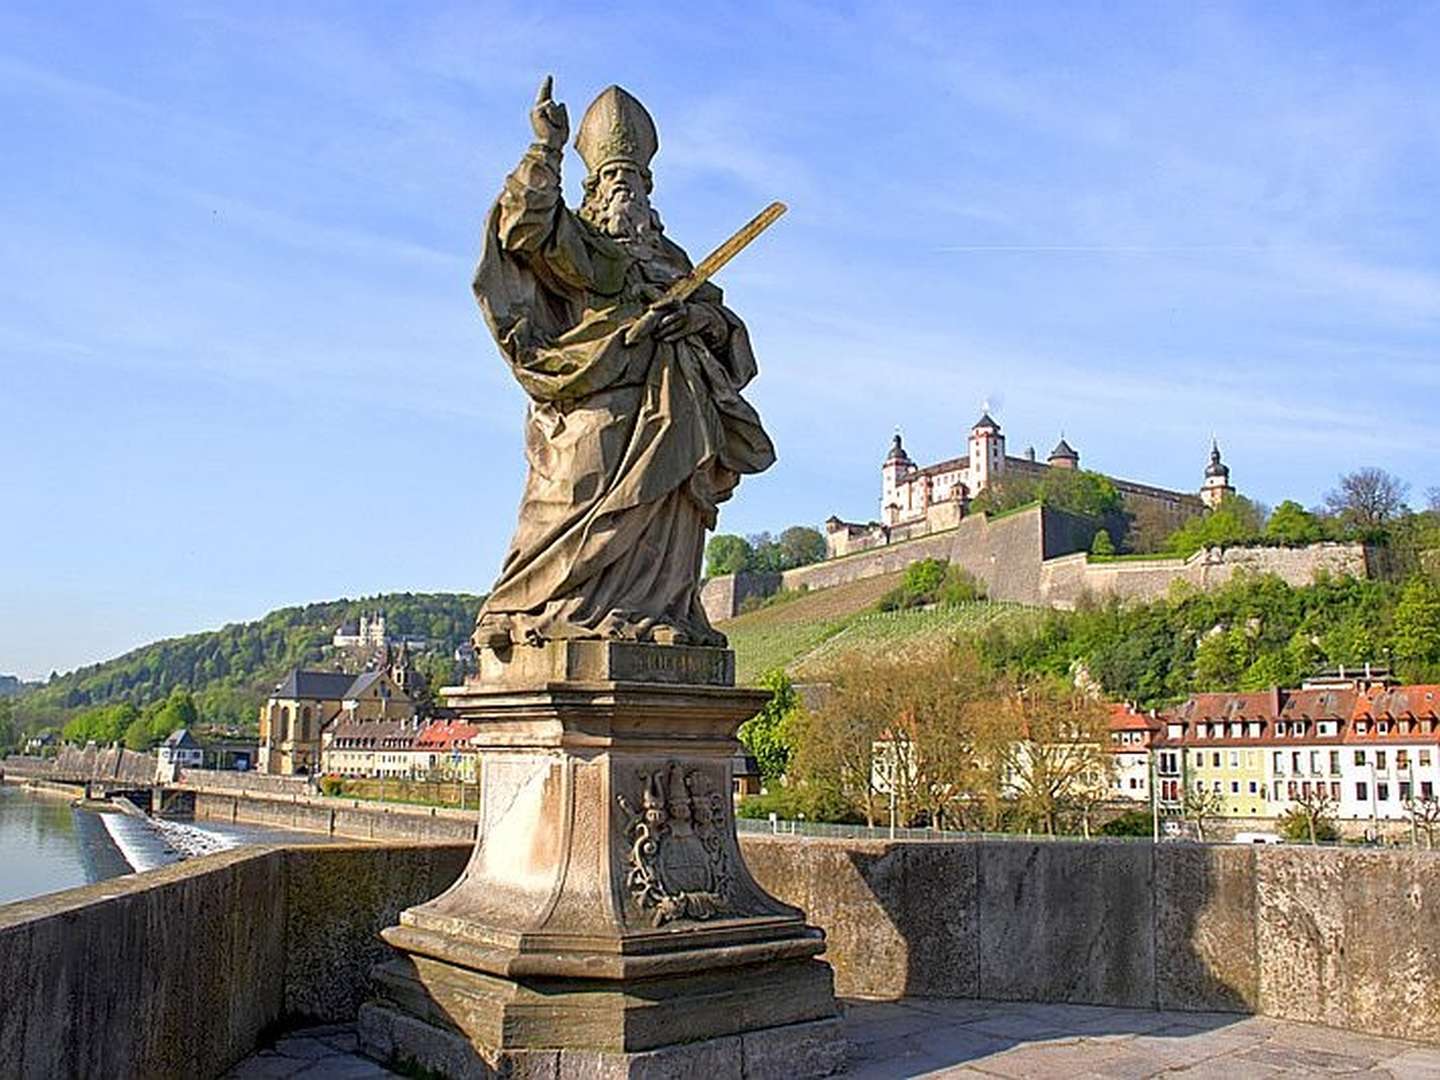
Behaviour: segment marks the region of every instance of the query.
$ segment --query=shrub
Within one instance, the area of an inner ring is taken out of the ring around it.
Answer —
[[[333,775],[324,775],[319,780],[319,789],[323,795],[335,797],[344,793],[344,782],[341,777]]]
[[[1100,835],[1115,837],[1153,837],[1154,824],[1151,812],[1139,810],[1129,810],[1105,823],[1099,830]]]

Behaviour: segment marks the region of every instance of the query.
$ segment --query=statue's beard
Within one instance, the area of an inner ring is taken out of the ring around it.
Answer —
[[[623,240],[640,240],[657,230],[656,217],[644,193],[618,187],[603,195],[598,192],[584,198],[580,212],[581,216],[609,236]]]

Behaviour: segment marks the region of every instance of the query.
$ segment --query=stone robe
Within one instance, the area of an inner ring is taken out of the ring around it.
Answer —
[[[623,243],[604,234],[563,206],[559,152],[536,145],[521,160],[487,219],[484,249],[473,288],[493,334],[530,402],[525,426],[528,473],[514,537],[502,571],[481,612],[481,623],[508,624],[512,641],[607,637],[724,645],[700,607],[698,592],[706,530],[716,525],[718,503],[729,497],[741,474],[760,472],[774,461],[774,451],[755,411],[738,393],[757,372],[745,325],[721,303],[721,291],[707,283],[690,300],[712,305],[724,322],[724,333],[666,343],[647,337],[630,348],[622,341],[627,328],[669,284],[692,268],[684,252],[656,231],[649,240]]]

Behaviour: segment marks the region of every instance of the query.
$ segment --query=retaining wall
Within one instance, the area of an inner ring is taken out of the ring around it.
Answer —
[[[426,842],[474,842],[477,834],[478,811],[395,804],[368,803],[364,801],[322,797],[274,796],[253,792],[238,794],[200,790],[195,793],[195,819],[261,824],[283,829],[318,832],[348,838]]]

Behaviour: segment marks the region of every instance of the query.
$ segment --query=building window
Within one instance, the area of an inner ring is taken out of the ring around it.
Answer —
[[[1376,789],[1377,800],[1381,802],[1389,801],[1389,785],[1385,782],[1377,782]]]
[[[1396,766],[1398,770],[1406,770],[1409,766],[1409,753],[1407,749],[1400,749],[1396,751]]]
[[[1222,785],[1221,781],[1217,779],[1218,780],[1213,781],[1212,789],[1215,794],[1222,794]]]
[[[1239,766],[1239,751],[1229,751],[1229,765],[1231,768],[1235,768]]]
[[[1248,783],[1248,790],[1249,794],[1254,795],[1258,793],[1258,783],[1254,780],[1250,780]]]
[[[1296,775],[1300,775],[1303,771],[1301,753],[1298,751],[1292,751],[1291,758],[1291,772]]]
[[[1284,775],[1284,753],[1276,750],[1273,754],[1273,771],[1277,774]]]
[[[1357,782],[1355,786],[1356,788],[1356,797],[1357,801],[1364,802],[1368,800],[1368,784],[1365,782]]]
[[[1420,781],[1420,796],[1422,800],[1430,800],[1434,797],[1433,785],[1432,781]]]
[[[1213,767],[1217,768],[1221,767],[1221,753],[1215,750],[1212,754],[1212,763]]]
[[[1330,784],[1330,794],[1332,799],[1338,803],[1341,797],[1341,789],[1339,781],[1332,781]]]
[[[1364,766],[1366,763],[1366,751],[1362,749],[1354,751],[1354,764],[1357,766]]]
[[[1375,766],[1378,771],[1386,771],[1387,767],[1387,753],[1383,750],[1377,750],[1375,757]]]
[[[1430,749],[1420,749],[1418,752],[1419,765],[1422,767],[1430,767],[1432,759]]]
[[[1341,754],[1339,750],[1331,750],[1329,753],[1329,771],[1331,775],[1338,775],[1341,770]]]
[[[1411,801],[1411,782],[1403,780],[1398,782],[1398,792],[1399,798],[1402,803]]]
[[[1238,780],[1232,780],[1230,786],[1231,794],[1239,795],[1240,791],[1240,784]]]

